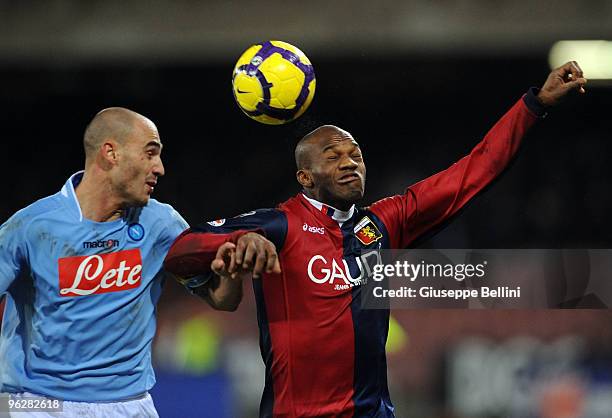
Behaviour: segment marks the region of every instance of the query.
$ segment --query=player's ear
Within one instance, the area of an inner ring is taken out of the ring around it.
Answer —
[[[115,165],[117,161],[117,144],[113,141],[106,141],[101,145],[99,154],[105,165]]]
[[[298,182],[305,188],[312,188],[314,184],[313,181],[312,176],[309,170],[305,169],[301,169],[297,171],[296,176]]]

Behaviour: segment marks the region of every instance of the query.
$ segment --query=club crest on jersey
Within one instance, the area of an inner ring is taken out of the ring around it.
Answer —
[[[369,245],[377,241],[382,238],[382,233],[378,229],[374,223],[366,216],[359,221],[355,227],[354,230],[355,235],[359,241],[365,245]]]
[[[144,228],[141,224],[137,223],[134,223],[130,224],[127,231],[130,238],[135,241],[139,241],[143,239],[145,234],[145,232]]]
[[[225,224],[226,220],[227,219],[219,219],[207,222],[210,225],[214,227],[219,227]]]

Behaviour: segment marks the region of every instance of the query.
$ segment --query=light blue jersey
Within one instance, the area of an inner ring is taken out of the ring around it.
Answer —
[[[155,384],[155,378],[151,362],[151,345],[156,329],[155,313],[163,282],[162,263],[171,243],[188,225],[172,207],[152,199],[145,207],[130,209],[122,219],[110,222],[94,222],[83,217],[74,191],[83,176],[81,171],[72,176],[58,193],[38,201],[19,211],[0,227],[0,293],[7,293],[0,342],[0,392],[30,392],[60,399],[87,402],[124,400],[143,394]]]

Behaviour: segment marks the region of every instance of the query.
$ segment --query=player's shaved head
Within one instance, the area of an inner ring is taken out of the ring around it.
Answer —
[[[94,117],[85,130],[84,139],[84,147],[86,156],[86,160],[90,160],[95,154],[104,142],[111,139],[123,144],[136,127],[142,126],[142,123],[154,126],[150,120],[143,116],[135,112],[125,108],[119,107],[111,107],[101,111]]]
[[[346,131],[334,125],[324,125],[317,128],[304,136],[298,143],[295,149],[295,157],[296,165],[298,170],[310,167],[312,163],[313,151],[318,150],[323,143],[324,140],[337,140],[352,139],[352,136]]]
[[[336,126],[330,125],[323,125],[303,137],[296,146],[295,157],[297,167],[296,178],[303,188],[303,193],[307,196],[341,210],[348,210],[352,205],[363,197],[364,192],[366,168],[359,145],[354,139],[350,133]]]

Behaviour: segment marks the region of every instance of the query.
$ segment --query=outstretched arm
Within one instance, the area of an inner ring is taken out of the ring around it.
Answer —
[[[371,206],[372,212],[382,220],[390,234],[392,246],[396,248],[406,247],[417,238],[454,215],[471,199],[495,179],[508,165],[516,153],[523,138],[528,130],[539,118],[544,116],[547,109],[556,105],[569,93],[573,91],[584,93],[585,80],[577,62],[568,63],[552,71],[541,89],[530,89],[490,130],[479,144],[467,155],[447,169],[409,187],[404,195],[398,195],[378,201]]]

